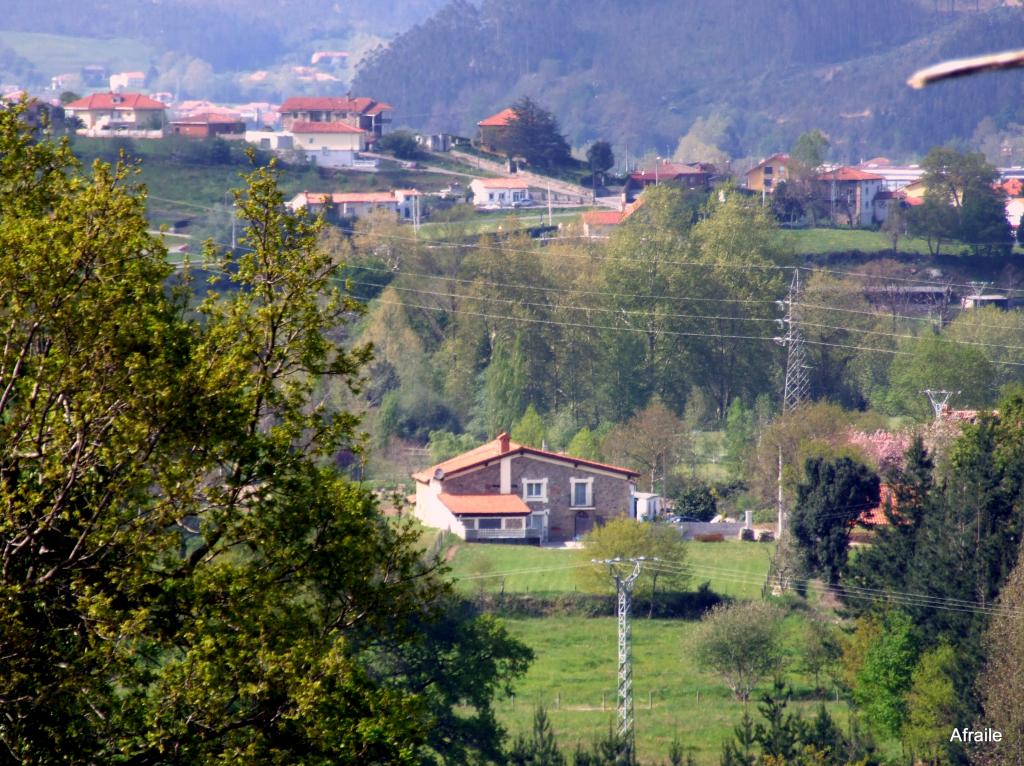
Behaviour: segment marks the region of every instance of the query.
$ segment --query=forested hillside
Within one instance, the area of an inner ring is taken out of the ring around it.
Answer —
[[[105,0],[63,0],[47,3],[49,12],[40,13],[40,3],[29,0],[8,0],[3,6],[0,30],[102,38],[121,37],[143,40],[159,51],[171,50],[198,57],[210,63],[217,71],[232,71],[268,65],[310,41],[362,32],[385,35],[397,33],[424,19],[441,5],[441,0],[353,0],[343,3],[326,0],[174,0],[122,3]]]
[[[380,49],[363,64],[354,88],[402,105],[396,119],[417,127],[470,131],[477,120],[521,94],[532,95],[557,114],[574,145],[605,137],[634,153],[671,151],[698,117],[713,118],[714,129],[701,138],[737,158],[788,147],[797,133],[814,126],[829,132],[838,159],[854,160],[876,152],[915,153],[943,141],[969,138],[982,117],[998,114],[1001,127],[1014,120],[1020,76],[1012,75],[943,86],[925,94],[910,93],[903,82],[912,70],[946,57],[1023,45],[1022,11],[1003,8],[949,14],[909,0],[830,0],[779,4],[770,0],[678,3],[665,0],[636,4],[574,0],[528,0],[513,5],[486,0],[478,7],[464,0],[455,0],[432,18]]]

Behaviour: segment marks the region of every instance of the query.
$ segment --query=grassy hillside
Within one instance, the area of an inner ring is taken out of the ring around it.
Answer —
[[[11,49],[20,56],[33,64],[36,69],[43,73],[55,74],[68,72],[75,73],[83,66],[93,64],[106,65],[111,71],[128,70],[145,70],[155,54],[154,48],[141,40],[121,37],[101,38],[15,31],[0,31],[0,44]]]
[[[615,618],[551,618],[506,620],[510,633],[532,647],[537,657],[524,679],[515,688],[515,698],[498,702],[499,720],[513,733],[529,731],[535,705],[546,706],[555,732],[562,746],[570,752],[578,741],[587,744],[606,732],[615,714],[617,671]],[[677,736],[683,744],[694,749],[695,761],[701,766],[711,766],[719,762],[722,742],[730,737],[742,714],[742,706],[715,675],[700,670],[693,656],[693,637],[698,624],[690,621],[636,619],[633,628],[634,688],[637,751],[642,764],[666,763],[670,743]],[[792,707],[810,718],[823,700],[814,697],[809,677],[791,671],[785,677],[798,701]],[[790,617],[785,625],[789,657],[797,657],[803,617]],[[847,705],[826,694],[827,708],[842,728],[847,720]]]
[[[587,744],[606,732],[615,712],[617,669],[615,618],[548,617],[504,620],[511,633],[532,648],[536,657],[526,676],[514,687],[514,696],[498,701],[499,720],[513,735],[530,730],[535,705],[544,704],[562,748],[570,752],[578,741]],[[717,765],[722,743],[729,738],[743,711],[717,676],[699,668],[693,654],[693,639],[699,623],[688,620],[649,620],[641,617],[633,622],[634,692],[638,753],[641,763],[665,763],[670,744],[677,736],[701,766]],[[550,595],[574,591],[576,567],[586,559],[583,551],[515,546],[459,543],[451,560],[452,574],[465,591],[500,589],[503,580],[506,592],[526,592]],[[758,599],[773,546],[732,541],[719,543],[688,543],[687,550],[695,584],[708,580],[713,590],[736,599]],[[837,702],[831,688],[816,696],[811,679],[798,671],[803,630],[809,611],[793,611],[784,623],[785,681],[794,689],[794,708],[810,718],[823,701],[840,726],[845,726],[849,710],[844,702]],[[767,681],[754,696],[768,689]]]
[[[574,591],[577,586],[575,571],[588,560],[581,550],[537,548],[526,546],[460,543],[451,561],[452,575],[463,589],[499,591],[504,586],[505,592],[516,593],[524,592],[550,594]],[[736,598],[758,598],[767,573],[769,558],[775,547],[771,545],[727,541],[718,543],[687,542],[687,556],[693,575],[693,587],[707,580],[716,593]]]

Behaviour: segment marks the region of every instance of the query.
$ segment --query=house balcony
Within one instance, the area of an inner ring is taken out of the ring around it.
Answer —
[[[540,530],[534,529],[466,529],[466,541],[483,541],[498,540],[502,541],[511,540],[539,540],[541,536]]]

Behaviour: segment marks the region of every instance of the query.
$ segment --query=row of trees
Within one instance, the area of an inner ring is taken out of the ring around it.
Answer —
[[[997,416],[983,415],[951,444],[939,469],[920,438],[913,441],[900,466],[885,475],[891,494],[883,506],[888,523],[877,530],[874,543],[847,560],[850,531],[863,512],[879,502],[879,479],[867,467],[848,457],[808,460],[792,517],[793,552],[804,574],[823,577],[839,594],[858,623],[844,653],[842,680],[878,735],[898,738],[930,763],[962,763],[967,755],[962,743],[949,740],[948,731],[980,721],[1000,731],[1021,731],[1024,688],[1006,668],[1019,658],[1019,641],[1011,633],[1020,626],[1021,537],[1024,464],[1024,393],[1018,391],[1000,402]]]

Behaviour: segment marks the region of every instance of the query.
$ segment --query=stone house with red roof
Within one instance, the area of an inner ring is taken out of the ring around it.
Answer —
[[[530,447],[513,442],[505,432],[495,439],[474,449],[414,474],[416,485],[415,515],[423,524],[448,531],[468,541],[493,541],[538,544],[547,540],[566,540],[578,538],[612,518],[633,516],[636,471]]]
[[[831,170],[820,173],[815,177],[816,195],[829,206],[830,214],[834,222],[854,226],[867,227],[875,223],[875,197],[885,188],[885,180],[883,176],[848,166],[840,166]]]
[[[478,122],[478,143],[482,149],[492,152],[498,152],[502,146],[510,124],[516,119],[515,110],[509,107]]]

